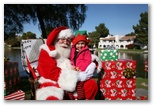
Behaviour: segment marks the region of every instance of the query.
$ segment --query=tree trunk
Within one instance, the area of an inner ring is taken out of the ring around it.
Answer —
[[[41,13],[39,6],[40,5],[36,5],[36,9],[38,18],[42,32],[42,38],[47,38],[46,31],[45,32],[45,27]]]

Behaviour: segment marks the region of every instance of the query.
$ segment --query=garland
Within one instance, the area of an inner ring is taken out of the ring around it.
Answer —
[[[125,68],[123,72],[123,76],[125,76],[125,78],[132,78],[137,75],[136,74],[136,73],[133,69],[129,68]]]

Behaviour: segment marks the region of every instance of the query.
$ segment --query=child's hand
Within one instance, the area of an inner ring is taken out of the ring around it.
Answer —
[[[72,66],[72,69],[76,71],[80,71],[80,69],[78,67]]]
[[[76,66],[76,71],[80,71],[81,70],[77,67]]]
[[[76,72],[76,67],[74,66],[72,66],[72,70],[75,70]]]

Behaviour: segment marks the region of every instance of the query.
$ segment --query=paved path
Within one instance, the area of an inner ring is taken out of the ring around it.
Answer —
[[[136,95],[137,97],[142,96],[148,96],[148,90],[144,89],[136,89]]]

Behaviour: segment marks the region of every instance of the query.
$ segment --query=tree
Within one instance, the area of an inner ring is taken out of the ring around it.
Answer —
[[[89,34],[90,41],[89,45],[92,47],[94,44],[97,48],[98,46],[98,44],[100,37],[106,37],[109,33],[109,32],[108,28],[106,28],[104,23],[100,23],[102,24],[98,24],[100,25],[95,27],[96,31],[94,31],[90,33]]]
[[[124,36],[135,36],[137,35],[133,32],[129,33]]]
[[[29,31],[30,32],[24,33],[23,34],[21,38],[24,39],[36,39],[36,34]]]
[[[89,35],[90,41],[89,46],[92,48],[95,44],[96,48],[98,46],[99,38],[100,34],[98,32],[94,31],[92,32],[90,32]]]
[[[42,32],[42,37],[45,38],[46,38],[48,33],[54,28],[58,26],[66,26],[75,30],[79,29],[84,21],[86,16],[85,13],[87,9],[87,7],[83,4],[5,4],[4,7],[4,33],[7,33],[4,35],[8,35],[8,34],[13,32],[15,33],[19,33],[23,32],[23,24],[25,23],[29,23],[32,21],[35,25],[38,21],[39,22],[38,27]]]
[[[102,24],[98,24],[100,25],[95,27],[97,33],[98,32],[100,35],[100,37],[106,37],[109,33],[108,27],[107,29],[104,23],[100,23]]]
[[[133,26],[134,31],[136,35],[136,41],[141,44],[146,45],[148,45],[148,13],[146,12],[142,13],[141,12],[140,17],[141,17],[139,21],[139,22],[140,23],[135,26]]]
[[[9,39],[6,39],[5,42],[7,45],[11,45],[11,47],[20,47],[20,45],[21,37],[15,34],[11,34],[10,36],[9,34]]]

